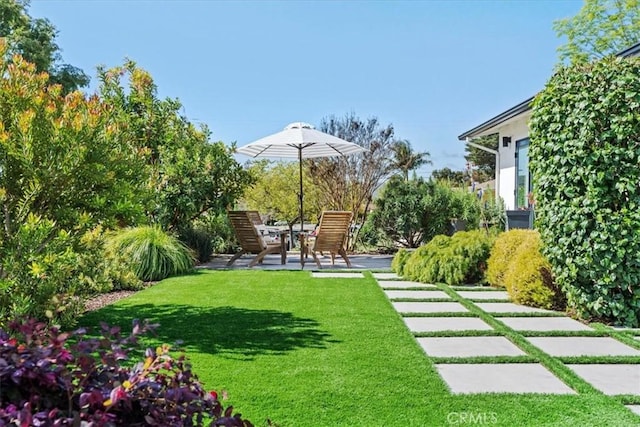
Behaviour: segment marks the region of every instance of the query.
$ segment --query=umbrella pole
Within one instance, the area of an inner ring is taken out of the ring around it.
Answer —
[[[304,225],[303,208],[303,181],[302,158],[302,147],[298,147],[299,171],[299,195],[300,217],[300,256],[301,268],[304,268],[304,238],[303,229]]]

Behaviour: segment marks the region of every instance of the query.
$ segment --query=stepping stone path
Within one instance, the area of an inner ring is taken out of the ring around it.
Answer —
[[[553,313],[549,310],[537,308],[520,305],[512,303],[488,303],[476,303],[477,306],[483,310],[489,313]]]
[[[364,278],[363,273],[345,272],[312,272],[312,277],[317,278]]]
[[[439,337],[417,338],[418,343],[421,345],[427,355],[435,357],[464,357],[487,356],[514,356],[525,355],[525,353],[505,337],[489,337],[482,336],[478,337]]]
[[[392,288],[393,289],[419,288],[426,288],[437,289],[437,286],[429,284],[424,284],[419,282],[405,281],[388,281],[378,280],[378,284],[383,288],[388,289]]]
[[[640,395],[640,365],[626,364],[582,364],[578,365],[566,365],[573,371],[603,393],[609,395],[627,394],[636,395]]]
[[[453,394],[505,392],[518,393],[576,394],[576,391],[560,380],[555,374],[539,363],[470,363],[463,358],[484,357],[512,357],[528,354],[504,336],[440,336],[449,332],[459,335],[459,331],[486,331],[490,335],[493,328],[490,324],[477,317],[470,317],[468,309],[437,286],[403,280],[388,280],[392,277],[383,273],[374,273],[375,277],[396,310],[401,314],[408,329],[415,334],[438,334],[438,336],[417,336],[416,340],[425,352],[426,357],[461,358],[463,363],[440,363],[435,365],[438,372]],[[574,336],[583,332],[593,332],[591,327],[565,316],[553,316],[556,312],[509,303],[507,292],[483,289],[479,287],[455,287],[456,294],[517,333],[521,331],[525,339],[540,350],[552,357],[581,356],[606,358],[612,356],[637,357],[637,363],[616,364],[612,363],[564,364],[567,368],[573,370],[577,376],[607,395],[640,395],[640,350],[610,337]],[[412,301],[394,301],[394,299],[448,298],[449,301],[428,302]],[[527,336],[527,332],[552,332],[553,336]],[[640,405],[627,405],[628,409],[640,415]],[[634,338],[640,340],[640,334],[631,329]],[[487,300],[503,300],[506,302],[482,302]],[[436,313],[453,313],[445,317]],[[429,317],[418,317],[421,313]]]
[[[403,320],[410,331],[415,333],[426,332],[466,331],[494,330],[493,328],[479,318],[467,317],[403,317]]]
[[[640,351],[626,345],[612,338],[606,337],[557,337],[531,337],[527,338],[530,342],[547,353],[553,356],[640,356]],[[640,364],[637,367],[640,372]]]
[[[577,321],[567,317],[496,317],[496,319],[502,322],[509,327],[518,331],[592,331],[593,329]]]
[[[435,366],[454,394],[500,392],[517,393],[575,394],[576,392],[570,388],[540,364],[526,364],[522,363],[510,364],[440,364]]]
[[[469,312],[462,304],[455,302],[393,302],[392,304],[398,313],[431,313],[454,312]]]
[[[509,299],[508,295],[506,291],[457,291],[458,295],[464,298],[471,300],[503,300],[508,301]]]
[[[402,279],[397,274],[393,273],[374,273],[372,274],[375,279],[382,280],[391,280]]]
[[[385,293],[389,299],[448,299],[452,298],[443,291],[435,290],[386,290]]]

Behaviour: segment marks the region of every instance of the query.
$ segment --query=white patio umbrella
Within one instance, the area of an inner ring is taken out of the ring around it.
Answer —
[[[318,158],[352,154],[366,151],[366,149],[356,144],[328,134],[318,131],[311,124],[300,122],[288,124],[283,131],[267,136],[237,149],[237,152],[254,158],[259,157],[282,158],[298,158],[299,166],[300,189],[299,194],[301,233],[303,230],[304,219],[303,214],[302,158]]]

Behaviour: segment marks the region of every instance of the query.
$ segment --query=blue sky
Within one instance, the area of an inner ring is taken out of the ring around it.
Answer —
[[[242,145],[282,129],[291,122],[302,121],[318,126],[323,118],[333,115],[340,117],[351,111],[362,118],[377,117],[382,124],[393,123],[397,137],[409,140],[417,151],[429,151],[435,165],[421,168],[419,175],[428,176],[433,168],[464,169],[464,146],[456,136],[537,93],[544,85],[557,61],[556,49],[562,42],[551,29],[554,20],[575,15],[582,5],[582,0],[436,1],[244,1],[31,0],[30,16],[47,18],[59,29],[58,41],[64,61],[80,67],[91,76],[94,85],[96,65],[115,66],[130,58],[152,74],[161,97],[179,98],[184,107],[184,113],[191,121],[207,123],[213,133],[212,139]]]

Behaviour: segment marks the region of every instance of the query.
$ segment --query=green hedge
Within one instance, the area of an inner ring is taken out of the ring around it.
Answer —
[[[567,295],[569,305],[582,317],[592,317],[634,327],[640,326],[640,165],[640,58],[608,58],[592,63],[558,70],[535,100],[530,124],[531,136],[530,157],[536,197],[536,222],[544,242],[544,252],[551,264],[557,281]]]

